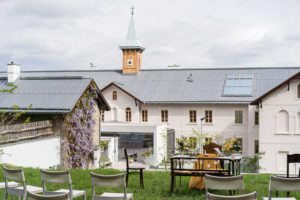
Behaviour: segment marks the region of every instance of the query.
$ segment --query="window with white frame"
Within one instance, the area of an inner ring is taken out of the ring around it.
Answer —
[[[197,121],[197,114],[196,110],[191,110],[189,111],[190,123],[196,123]]]
[[[131,122],[131,109],[130,108],[126,108],[125,118],[126,122]]]
[[[161,110],[161,122],[168,122],[168,110]]]
[[[206,116],[205,121],[207,123],[212,123],[213,119],[212,118],[212,110],[206,110],[205,113],[205,118]]]
[[[277,162],[276,161],[277,165],[277,170],[279,171],[283,171],[285,172],[286,170],[287,156],[289,153],[288,151],[278,151],[276,158]]]
[[[115,100],[117,100],[117,91],[113,91],[112,95],[112,99]]]
[[[239,110],[238,110],[236,111],[235,112],[235,124],[242,124],[243,122],[243,111]]]
[[[254,152],[255,154],[259,153],[259,140],[255,140],[254,143]]]
[[[277,132],[286,133],[284,132],[289,132],[289,115],[287,111],[285,110],[281,110],[281,112],[280,110],[278,114],[277,127]]]
[[[142,122],[148,122],[148,110],[142,110]]]
[[[257,111],[255,111],[254,122],[255,125],[258,125],[259,123],[259,112]]]

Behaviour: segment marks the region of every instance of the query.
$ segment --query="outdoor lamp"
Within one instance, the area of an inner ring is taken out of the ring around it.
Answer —
[[[201,139],[202,135],[202,121],[206,119],[208,117],[205,116],[201,118],[200,117],[201,124],[200,135],[198,139],[199,141],[198,140],[199,147],[197,148],[200,148],[200,153],[203,153],[203,148]]]

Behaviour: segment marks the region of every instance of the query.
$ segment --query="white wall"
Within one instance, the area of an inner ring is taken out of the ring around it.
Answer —
[[[247,151],[248,146],[247,144],[248,122],[248,105],[195,105],[177,105],[149,104],[147,105],[143,105],[141,109],[148,109],[148,121],[155,123],[161,123],[161,110],[164,109],[168,110],[168,123],[164,123],[169,127],[174,128],[176,133],[176,137],[185,136],[193,136],[193,129],[200,130],[201,125],[200,118],[205,115],[205,110],[213,110],[213,123],[205,123],[203,120],[203,128],[202,132],[211,135],[217,134],[221,134],[225,138],[236,136],[243,139],[244,145],[244,151]],[[235,124],[235,110],[243,110],[243,124]],[[189,110],[197,110],[197,123],[189,123]]]
[[[253,155],[255,152],[255,140],[259,140],[259,124],[257,125],[255,125],[255,111],[259,111],[257,106],[253,106],[249,105],[248,108],[248,131],[247,135],[248,145],[248,154]],[[260,113],[259,114],[260,116]]]
[[[262,107],[260,109],[259,142],[260,140],[260,150],[266,153],[260,163],[262,168],[261,172],[282,173],[286,173],[286,154],[300,153],[300,131],[299,127],[300,99],[297,98],[297,85],[300,84],[300,79],[295,79],[290,82],[289,91],[288,88],[288,84],[286,84],[280,88],[273,92],[263,99],[262,103]],[[280,110],[288,113],[287,121],[281,117]],[[287,127],[287,130],[283,130],[283,127]]]
[[[131,110],[132,116],[131,115],[132,121],[133,122],[138,122],[139,120],[139,109],[134,99],[124,92],[118,88],[114,86],[112,86],[103,91],[103,94],[105,98],[109,104],[111,108],[111,111],[105,112],[105,116],[104,114],[105,121],[115,121],[117,118],[117,121],[125,121],[125,111],[128,106]],[[113,91],[117,91],[117,100],[112,100],[112,95]],[[115,113],[117,114],[117,117],[114,117]]]
[[[154,157],[155,163],[153,163],[154,166],[160,164],[163,159],[164,161],[164,157],[165,159],[167,155],[167,128],[164,126],[156,126],[154,134],[154,149],[153,147]]]
[[[17,143],[13,144],[5,145],[0,146],[1,150],[2,148],[5,154],[1,156],[1,163],[5,163],[23,167],[29,167],[48,168],[51,166],[56,166],[60,164],[60,139],[56,137],[54,138],[50,138],[31,140]]]
[[[112,86],[104,91],[103,94],[111,106],[112,110],[108,112],[105,112],[105,121],[109,121],[114,120],[115,111],[114,107],[117,111],[118,115],[117,117],[118,121],[125,121],[125,108],[130,107],[132,111],[132,123],[149,124],[149,123],[164,124],[169,127],[175,129],[176,137],[185,136],[193,136],[193,129],[198,129],[199,131],[201,124],[199,119],[205,115],[205,110],[213,110],[213,123],[203,123],[203,132],[211,135],[220,134],[226,138],[236,136],[243,139],[243,153],[252,154],[254,153],[254,140],[258,139],[258,126],[254,124],[254,113],[257,109],[256,106],[240,105],[236,104],[232,105],[224,104],[220,105],[216,104],[161,104],[137,104],[133,98],[124,92],[114,86]],[[235,110],[243,110],[243,124],[235,124]],[[197,123],[189,123],[189,110],[197,110]],[[161,123],[161,110],[164,109],[168,110],[168,123]],[[148,122],[142,122],[141,111],[144,109],[148,110]],[[112,100],[112,92],[117,90],[118,100]]]

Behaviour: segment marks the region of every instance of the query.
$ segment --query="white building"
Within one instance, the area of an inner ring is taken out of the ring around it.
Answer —
[[[259,151],[265,152],[265,156],[261,163],[266,172],[284,172],[284,159],[287,153],[300,152],[299,98],[296,96],[297,80],[294,76],[292,81],[288,79],[300,71],[300,67],[263,68],[259,67],[243,68],[181,68],[176,66],[158,69],[142,69],[142,54],[145,49],[136,36],[132,14],[126,40],[120,47],[123,53],[123,66],[110,70],[80,70],[58,71],[23,71],[21,75],[25,77],[58,76],[79,76],[93,78],[101,90],[111,109],[100,116],[102,122],[102,137],[110,142],[110,151],[114,154],[109,156],[112,162],[122,158],[122,148],[127,147],[133,152],[140,150],[145,150],[152,147],[157,156],[161,150],[162,139],[159,135],[167,129],[175,129],[175,137],[185,136],[194,138],[193,129],[198,129],[202,127],[203,132],[209,135],[220,134],[225,138],[236,136],[242,142],[244,154],[253,154]],[[170,130],[168,137],[168,147],[172,149],[175,143]],[[287,80],[289,80],[274,91],[274,87]],[[207,118],[201,123],[203,117]]]
[[[259,106],[260,119],[259,132],[260,150],[266,154],[261,161],[261,166],[263,167],[262,172],[270,172],[274,173],[286,171],[286,162],[287,154],[294,154],[300,152],[300,73],[296,73],[296,74],[285,80],[255,100],[250,104],[255,104]],[[296,167],[297,174],[299,166]],[[291,166],[292,172],[294,171]]]

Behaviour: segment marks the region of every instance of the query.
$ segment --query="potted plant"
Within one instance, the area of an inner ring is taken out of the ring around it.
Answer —
[[[148,158],[153,154],[153,150],[151,148],[145,151],[141,154],[143,158],[143,163],[147,164],[147,158]]]
[[[134,163],[134,157],[128,157],[128,160],[130,164]]]

